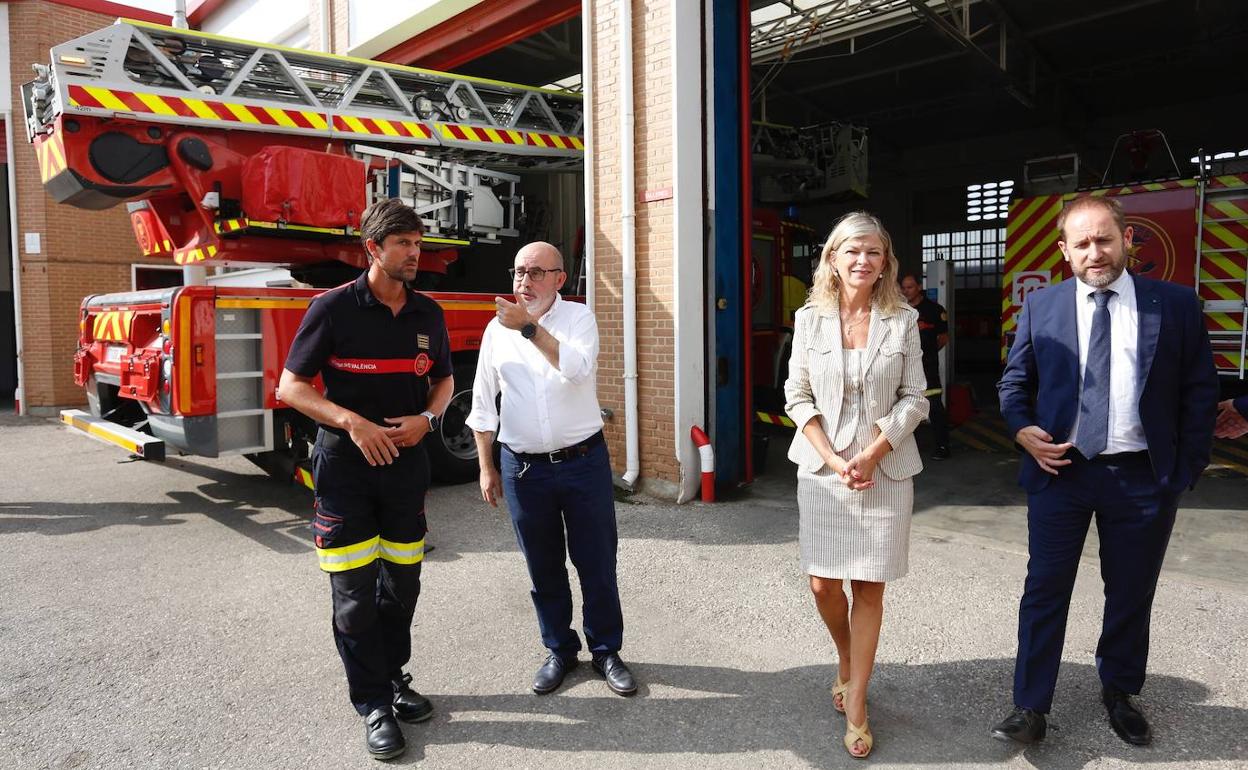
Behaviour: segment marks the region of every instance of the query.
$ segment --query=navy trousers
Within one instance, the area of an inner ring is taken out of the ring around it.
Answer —
[[[425,497],[431,478],[424,447],[405,448],[392,465],[369,466],[359,449],[350,441],[321,430],[313,455],[316,492],[316,514],[311,524],[321,568],[329,574],[333,611],[333,635],[347,676],[350,700],[361,716],[393,702],[392,680],[400,678],[411,657],[411,628],[419,594],[426,526]]]
[[[565,561],[569,556],[581,582],[585,643],[595,657],[619,651],[622,645],[623,622],[616,575],[617,530],[612,477],[606,443],[601,443],[582,456],[555,463],[521,461],[505,445],[501,451],[502,486],[520,548],[525,557],[532,584],[531,593],[544,646],[564,659],[572,659],[581,648],[581,641],[572,627],[572,596]]]
[[[1073,586],[1089,523],[1095,518],[1100,545],[1099,557],[1105,597],[1101,636],[1095,653],[1101,684],[1129,694],[1138,694],[1144,683],[1149,644],[1149,625],[1156,584],[1175,518],[1179,494],[1161,488],[1155,480],[1146,451],[1122,455],[1099,456],[1090,462],[1079,456],[1042,490],[1028,495],[1029,562],[1019,616],[1018,648],[1014,686],[1014,705],[1047,714],[1051,708],[1062,652]]]

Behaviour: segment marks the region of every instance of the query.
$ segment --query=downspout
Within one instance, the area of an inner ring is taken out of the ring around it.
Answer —
[[[323,52],[328,53],[334,53],[331,49],[331,39],[330,0],[319,0],[321,28],[320,31],[320,47]]]
[[[12,285],[14,313],[15,348],[17,367],[17,379],[14,400],[16,414],[24,414],[24,368],[21,287],[17,193],[13,123],[13,111],[4,112],[6,148],[7,175],[11,249]]]
[[[621,110],[620,143],[622,254],[624,365],[626,428],[626,469],[621,481],[630,489],[634,488],[639,475],[639,431],[637,381],[636,276],[636,222],[634,178],[635,169],[634,148],[634,114],[632,0],[620,0],[619,23],[620,27],[619,88]]]
[[[593,144],[592,93],[594,52],[593,45],[593,0],[582,0],[582,87],[584,120],[582,125],[584,169],[583,185],[584,211],[583,261],[581,268],[585,286],[585,301],[592,313],[595,308],[594,261],[594,232],[593,221],[594,203]]]

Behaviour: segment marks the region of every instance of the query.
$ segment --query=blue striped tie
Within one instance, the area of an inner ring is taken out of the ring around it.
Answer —
[[[1107,302],[1116,293],[1110,289],[1092,293],[1096,303],[1088,346],[1088,350],[1080,400],[1079,425],[1075,443],[1077,448],[1086,458],[1091,459],[1105,450],[1107,441],[1110,393],[1111,330]]]

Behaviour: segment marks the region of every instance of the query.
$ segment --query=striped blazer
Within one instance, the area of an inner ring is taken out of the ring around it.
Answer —
[[[926,384],[917,321],[917,311],[907,305],[891,312],[872,307],[864,364],[864,399],[867,418],[875,424],[893,448],[881,459],[878,468],[894,480],[908,479],[923,469],[912,432],[927,417],[929,405],[924,395]],[[834,310],[825,311],[808,304],[796,312],[788,379],[785,384],[786,411],[798,427],[787,457],[805,471],[815,473],[826,463],[801,431],[810,419],[818,416],[830,442],[837,433],[845,387],[844,355],[839,314]]]

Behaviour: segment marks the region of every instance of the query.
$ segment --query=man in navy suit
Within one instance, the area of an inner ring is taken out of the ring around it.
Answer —
[[[1106,608],[1095,658],[1111,726],[1125,742],[1144,746],[1151,741],[1151,726],[1129,698],[1139,693],[1145,679],[1151,606],[1181,491],[1192,487],[1209,460],[1219,386],[1201,310],[1192,289],[1134,276],[1125,271],[1132,234],[1118,202],[1111,198],[1083,196],[1072,201],[1058,217],[1059,245],[1076,278],[1027,295],[999,390],[1003,417],[1023,450],[1019,481],[1028,494],[1029,563],[1019,615],[1019,642],[1014,681],[1014,711],[991,731],[997,739],[1030,743],[1044,737],[1058,672],[1073,586],[1089,523],[1096,518]]]
[[[1219,403],[1215,434],[1218,438],[1235,439],[1248,434],[1248,395],[1242,395],[1237,398],[1225,400]]]

